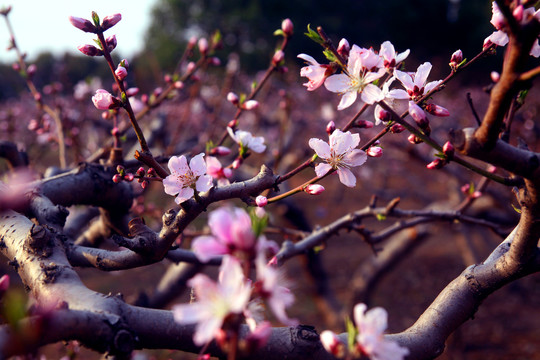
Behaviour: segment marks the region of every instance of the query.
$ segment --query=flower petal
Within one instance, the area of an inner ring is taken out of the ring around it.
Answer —
[[[200,236],[193,239],[192,249],[196,256],[200,261],[204,263],[208,262],[211,258],[228,253],[228,249],[226,245],[218,240],[212,236]]]
[[[198,176],[206,174],[206,163],[204,159],[204,153],[200,153],[192,158],[190,161],[190,168],[194,175]]]
[[[319,178],[325,175],[331,170],[332,170],[332,166],[331,166],[328,164],[324,163],[320,163],[315,167],[315,171],[318,178],[319,176]]]
[[[356,101],[357,95],[357,91],[356,92],[355,90],[344,93],[337,108],[338,110],[342,110],[349,107],[350,106]]]
[[[424,85],[426,82],[428,76],[432,68],[432,64],[429,62],[425,62],[418,67],[414,80],[414,84],[420,88],[424,87]]]
[[[352,172],[348,169],[344,168],[340,168],[337,170],[338,176],[339,174],[339,179],[345,186],[350,187],[355,187],[356,183],[356,178]]]
[[[194,193],[194,191],[192,188],[188,187],[181,189],[180,190],[176,198],[175,197],[175,202],[178,204],[180,204],[185,201],[188,200],[193,197]]]
[[[365,151],[358,149],[354,149],[345,155],[343,159],[343,162],[351,167],[354,167],[362,165],[366,162],[367,159],[367,155]]]
[[[411,90],[414,88],[414,84],[410,75],[406,73],[396,69],[395,68],[394,73],[395,77],[400,81],[407,90]]]
[[[210,190],[213,186],[213,180],[212,176],[208,175],[204,175],[199,177],[199,178],[196,182],[196,189],[200,192],[206,192]]]
[[[361,100],[368,104],[373,104],[380,101],[384,100],[384,95],[380,88],[372,84],[368,84],[364,89],[361,95]]]
[[[324,84],[327,90],[332,91],[330,92],[340,93],[347,92],[350,87],[350,79],[347,75],[343,74],[337,74],[329,76],[325,81]]]
[[[319,157],[323,159],[327,159],[330,158],[330,148],[329,144],[322,140],[317,138],[311,138],[308,143],[310,147],[314,150]]]
[[[184,174],[188,172],[189,168],[188,166],[186,157],[183,155],[179,157],[173,156],[169,159],[168,166],[169,169],[171,173],[177,173]]]

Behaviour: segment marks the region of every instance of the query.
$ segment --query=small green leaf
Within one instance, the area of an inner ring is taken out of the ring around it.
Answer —
[[[321,45],[324,44],[324,41],[318,33],[310,28],[310,24],[308,24],[306,33],[304,33],[307,37]]]
[[[206,142],[206,153],[208,153],[214,148],[214,144],[212,140],[210,140]]]
[[[254,233],[257,238],[263,233],[266,228],[268,224],[268,215],[266,214],[261,218],[258,217],[255,212],[256,208],[252,208],[250,212],[250,216],[252,224],[252,229]]]
[[[376,218],[378,221],[382,221],[386,220],[387,216],[386,218],[386,215],[382,214],[378,213],[380,214],[376,214]]]
[[[337,61],[337,59],[334,53],[328,49],[325,49],[323,52],[323,53],[327,59],[331,62],[333,62]]]
[[[275,30],[273,34],[275,36],[283,36],[285,35],[282,29],[277,29],[279,30]]]
[[[511,204],[511,205],[516,212],[520,214],[521,214],[522,210],[521,212],[521,209],[517,208],[514,204]]]
[[[353,349],[355,345],[356,341],[356,336],[358,335],[358,331],[355,326],[353,322],[348,316],[345,320],[347,334],[348,342],[348,347],[349,349]]]
[[[94,23],[95,26],[98,27],[100,26],[100,19],[98,15],[95,11],[92,11],[92,19]]]

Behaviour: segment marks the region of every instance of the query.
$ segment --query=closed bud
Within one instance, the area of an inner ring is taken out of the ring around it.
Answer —
[[[105,110],[117,108],[121,105],[121,102],[105,90],[101,89],[97,89],[96,94],[91,98],[96,108],[101,110]]]
[[[429,125],[429,123],[425,114],[421,107],[414,103],[414,102],[410,101],[409,104],[409,112],[411,116],[420,128],[424,128]]]
[[[289,18],[287,18],[282,21],[281,28],[284,34],[289,37],[293,35],[294,26],[292,22]]]
[[[147,185],[148,187],[148,182],[147,180],[143,180],[141,183],[141,185],[142,189],[146,189]]]
[[[425,107],[425,111],[433,115],[441,117],[445,117],[450,115],[449,111],[445,108],[441,106],[434,104],[427,104]]]
[[[438,158],[428,164],[425,166],[429,169],[441,169],[446,163],[446,162]]]
[[[139,88],[135,87],[134,87],[126,90],[126,96],[131,97],[136,96],[139,92]]]
[[[283,51],[281,50],[279,50],[275,52],[273,57],[272,60],[272,64],[275,66],[279,66],[284,60],[285,55]]]
[[[144,167],[139,167],[137,171],[136,170],[136,175],[137,177],[141,177],[144,176],[145,172],[145,171]]]
[[[212,149],[211,148],[210,155],[212,155],[225,156],[230,154],[231,152],[232,151],[228,148],[224,146],[219,146]]]
[[[209,62],[210,65],[215,66],[220,66],[221,64],[221,60],[217,57],[211,57],[208,62]]]
[[[346,346],[339,338],[336,334],[328,330],[326,330],[322,332],[321,331],[320,340],[325,350],[329,353],[335,357],[339,359],[344,358],[346,353]]]
[[[334,121],[329,121],[326,127],[326,131],[330,136],[336,129],[336,127]]]
[[[447,158],[452,159],[454,155],[455,149],[453,145],[448,141],[447,141],[442,148],[443,154],[447,156]]]
[[[182,89],[184,87],[184,83],[181,81],[175,81],[174,84],[175,89]]]
[[[238,95],[233,92],[229,92],[227,95],[227,100],[233,104],[234,105],[238,105],[239,101],[239,99]]]
[[[188,73],[190,73],[194,71],[196,67],[196,64],[194,62],[190,62],[187,64],[186,71]]]
[[[494,71],[493,70],[490,74],[491,80],[495,83],[497,83],[498,82],[500,78],[500,74],[498,72]]]
[[[206,56],[208,52],[209,47],[208,40],[205,38],[201,38],[200,40],[199,38],[198,44],[199,52],[200,52],[202,56]]]
[[[461,50],[457,50],[452,54],[449,65],[453,71],[457,70],[458,66],[460,65],[463,60],[463,54]]]
[[[350,46],[348,42],[345,38],[342,38],[339,43],[338,46],[337,50],[338,54],[342,56],[343,58],[347,59],[349,55],[350,50]]]
[[[381,157],[383,154],[383,150],[381,147],[377,146],[371,146],[366,152],[368,156],[373,157]]]
[[[85,32],[93,33],[97,33],[97,29],[89,20],[77,17],[71,16],[69,18],[70,23],[75,27]]]
[[[381,121],[386,122],[391,120],[391,113],[379,106],[378,105],[375,109],[375,117]]]
[[[253,110],[258,108],[259,106],[259,102],[256,100],[248,100],[242,104],[242,108],[246,110]]]
[[[164,75],[164,81],[167,83],[172,83],[172,78],[169,74],[165,74],[167,75]]]
[[[325,189],[322,185],[316,184],[308,184],[304,189],[305,192],[311,195],[318,195],[325,191]]]
[[[7,291],[10,285],[10,280],[9,275],[6,274],[1,277],[0,278],[0,292],[4,292]]]
[[[234,119],[228,122],[227,127],[231,127],[229,128],[233,129],[237,126],[238,122],[237,119]]]
[[[124,180],[129,181],[127,182],[132,182],[134,179],[134,174],[132,173],[128,173],[124,175]]]
[[[102,50],[101,50],[96,47],[92,45],[90,45],[86,44],[88,45],[82,45],[78,47],[78,50],[84,54],[84,55],[91,56],[102,56],[103,54]]]
[[[258,207],[263,207],[267,205],[268,203],[267,197],[260,195],[256,197],[255,201]]]
[[[122,18],[121,14],[120,13],[116,13],[118,14],[111,15],[104,17],[101,26],[102,30],[104,31],[110,28],[118,23]]]
[[[241,165],[243,161],[241,157],[239,157],[235,159],[232,164],[232,168],[234,169],[238,169]]]
[[[355,127],[360,128],[364,128],[366,129],[373,128],[374,125],[373,122],[365,120],[357,120],[355,123]]]
[[[0,14],[4,16],[7,16],[11,10],[13,8],[10,6],[6,6],[8,7],[3,6],[0,10]]]
[[[119,174],[115,174],[112,179],[114,183],[120,183],[122,180],[122,176]]]
[[[189,40],[187,46],[190,49],[192,49],[195,45],[197,42],[197,38],[196,36],[192,36]]]
[[[412,135],[409,135],[408,140],[411,144],[415,144],[413,145],[419,144],[423,142],[420,138],[416,137],[414,134],[410,134]]]
[[[115,35],[112,35],[106,39],[106,43],[108,51],[111,52],[116,48],[117,44],[117,40]]]
[[[120,81],[124,80],[127,76],[128,73],[126,68],[122,67],[123,66],[118,66],[116,70],[115,69],[115,74],[118,78]]]
[[[12,64],[12,69],[17,72],[19,72],[21,69],[20,64],[17,62],[16,62]]]
[[[405,127],[403,125],[399,124],[395,124],[391,126],[390,131],[391,132],[395,134],[403,132],[405,129]]]
[[[27,74],[29,77],[33,77],[35,74],[37,70],[37,66],[34,64],[32,64],[28,66],[27,70]]]
[[[123,59],[121,60],[119,65],[125,68],[127,69],[125,70],[129,70],[129,63],[127,59]]]
[[[153,168],[149,168],[147,172],[147,176],[152,177],[156,177],[157,175],[157,173],[155,169]]]

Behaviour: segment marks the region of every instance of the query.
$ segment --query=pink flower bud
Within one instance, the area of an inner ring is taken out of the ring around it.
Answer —
[[[207,55],[209,47],[208,40],[205,38],[201,38],[198,42],[198,47],[200,52],[203,56]]]
[[[237,125],[238,124],[238,120],[236,119],[234,119],[228,122],[227,127],[231,127],[229,128],[234,129]]]
[[[171,75],[167,74],[164,77],[164,81],[167,83],[172,83],[172,79]]]
[[[272,60],[272,64],[275,66],[277,66],[281,64],[284,60],[285,55],[283,51],[281,50],[279,50],[275,52],[273,57]]]
[[[445,117],[450,115],[449,111],[445,108],[441,106],[434,104],[427,104],[425,107],[425,111],[433,115],[441,117]]]
[[[391,120],[391,113],[383,109],[382,107],[378,106],[377,106],[375,110],[376,114],[375,112],[376,118],[377,118],[381,121],[386,122],[390,120]]]
[[[147,185],[148,187],[148,182],[147,180],[143,180],[141,183],[141,187],[142,189],[146,189]]]
[[[221,64],[221,60],[217,57],[211,57],[209,60],[209,64],[213,66],[220,66]]]
[[[69,18],[70,23],[77,28],[85,32],[96,33],[97,33],[97,29],[89,20],[77,17],[71,16]]]
[[[237,158],[233,161],[232,166],[233,169],[238,169],[241,165],[243,160],[241,159],[243,158]]]
[[[337,50],[338,54],[345,58],[348,58],[350,50],[350,46],[348,42],[345,38],[342,38],[339,43],[338,46]]]
[[[461,192],[467,195],[469,194],[470,190],[470,184],[466,184],[464,185],[460,188]]]
[[[383,150],[381,147],[377,146],[371,146],[366,152],[368,156],[373,157],[381,157],[383,154]]]
[[[123,67],[127,70],[129,70],[129,63],[127,59],[123,59],[121,60],[119,65]]]
[[[196,67],[196,64],[194,62],[190,62],[187,64],[186,71],[188,73],[190,73],[194,71]]]
[[[346,349],[345,345],[336,334],[328,330],[324,330],[326,331],[321,332],[320,339],[323,346],[327,352],[331,354],[337,358],[343,358],[345,355]]]
[[[28,66],[27,71],[27,75],[30,77],[34,76],[37,70],[37,66],[34,64],[32,64]]]
[[[500,78],[500,74],[498,72],[494,71],[493,70],[490,74],[491,80],[495,83],[497,83],[498,82]]]
[[[97,89],[96,93],[92,98],[92,100],[96,108],[102,110],[106,110],[114,108],[116,108],[119,106],[118,101],[117,99],[113,97],[110,93],[105,90],[101,89]]]
[[[438,158],[428,164],[425,166],[429,169],[441,169],[446,163],[446,162]]]
[[[524,10],[524,6],[522,5],[518,5],[513,11],[513,15],[515,19],[519,22],[520,22],[523,20]]]
[[[357,120],[355,124],[356,127],[359,128],[367,128],[365,129],[373,128],[374,125],[373,122],[365,120]]]
[[[453,157],[455,150],[454,146],[448,141],[444,144],[444,145],[442,149],[443,153],[449,158],[453,158]]]
[[[258,207],[263,207],[267,205],[268,201],[266,197],[261,195],[260,195],[256,197],[255,201]]]
[[[405,128],[403,125],[399,124],[395,124],[391,126],[390,131],[391,132],[395,134],[397,134],[402,132],[406,129]]]
[[[294,26],[292,22],[289,18],[287,18],[282,21],[281,28],[284,34],[289,37],[293,35]]]
[[[212,155],[225,156],[230,154],[231,152],[232,151],[228,148],[224,146],[219,146],[212,149],[211,148],[210,154]]]
[[[116,13],[118,14],[111,15],[104,17],[101,26],[102,30],[104,31],[110,28],[118,23],[122,18],[121,14],[120,13]]]
[[[21,69],[20,64],[17,62],[16,62],[12,64],[12,69],[17,72],[19,72]]]
[[[115,35],[112,35],[106,39],[106,43],[108,51],[111,52],[116,48],[117,44],[117,40]]]
[[[453,71],[457,70],[458,66],[463,60],[463,54],[461,50],[457,50],[452,54],[449,65]]]
[[[128,88],[126,91],[126,96],[131,97],[136,96],[139,92],[139,88],[135,87],[131,88]]]
[[[116,70],[115,69],[115,74],[118,78],[120,81],[126,78],[128,73],[126,69],[127,68],[121,67],[123,66],[118,66]]]
[[[115,126],[111,131],[111,135],[116,136],[117,136],[121,133],[120,132],[119,128]]]
[[[144,176],[145,172],[145,171],[144,167],[139,167],[136,172],[136,177],[137,175],[139,177]]]
[[[229,92],[227,95],[227,100],[233,104],[234,105],[238,105],[239,101],[239,99],[238,95],[233,92]]]
[[[9,275],[6,274],[1,277],[0,278],[0,291],[3,292],[7,291],[10,285],[10,280]]]
[[[121,175],[119,174],[115,174],[112,179],[114,183],[120,183],[122,180],[123,179]]]
[[[124,175],[124,180],[129,181],[127,182],[132,182],[134,179],[134,174],[132,173],[128,173]]]
[[[182,89],[184,87],[184,83],[181,81],[175,81],[174,84],[174,88],[177,89]]]
[[[336,129],[336,127],[334,121],[329,121],[326,127],[326,131],[330,136]]]
[[[316,184],[309,184],[311,185],[307,185],[304,189],[305,192],[311,195],[318,195],[322,193],[325,189],[322,185]]]
[[[417,137],[413,134],[411,134],[410,136],[409,134],[408,140],[410,143],[415,145],[418,144],[422,143],[422,140]]]
[[[249,100],[245,102],[244,102],[242,106],[243,109],[248,110],[253,110],[258,108],[259,106],[259,102],[256,100]]]
[[[84,54],[84,55],[91,56],[102,56],[103,54],[102,50],[101,50],[96,47],[92,45],[90,45],[86,44],[88,45],[82,45],[78,47],[78,50]]]
[[[411,116],[420,128],[423,128],[429,124],[427,120],[427,118],[424,111],[416,104],[412,101],[410,101],[409,104],[409,112]]]

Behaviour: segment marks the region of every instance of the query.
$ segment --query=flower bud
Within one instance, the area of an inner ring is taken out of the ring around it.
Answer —
[[[248,100],[242,104],[242,108],[246,110],[253,110],[258,108],[259,106],[259,102],[256,100]]]
[[[325,189],[322,185],[316,184],[308,184],[304,189],[305,192],[311,195],[318,195],[322,193]]]
[[[85,32],[93,33],[97,33],[97,29],[89,20],[77,17],[71,16],[69,18],[70,23],[75,27]]]
[[[383,150],[381,147],[377,146],[371,146],[366,152],[368,156],[373,157],[381,157],[383,154]]]
[[[446,163],[446,162],[438,158],[428,164],[425,166],[429,169],[441,169]]]
[[[336,334],[328,330],[326,330],[320,333],[320,340],[323,346],[327,352],[331,354],[335,357],[339,359],[345,357],[346,349],[345,345],[339,338]]]
[[[115,174],[112,179],[114,183],[120,183],[122,180],[122,176],[119,174]]]
[[[518,5],[513,11],[513,15],[515,19],[519,22],[520,22],[523,20],[524,10],[524,6],[522,5]]]
[[[191,73],[195,70],[196,66],[197,65],[193,62],[189,62],[187,65],[186,70],[187,73]]]
[[[145,172],[145,171],[144,167],[139,167],[136,172],[136,177],[137,175],[139,177],[144,176]]]
[[[102,50],[101,50],[96,47],[92,45],[90,45],[86,44],[88,45],[82,45],[78,47],[78,50],[84,54],[84,55],[91,56],[102,56],[103,54]]]
[[[37,66],[34,64],[32,64],[28,66],[27,70],[27,74],[29,77],[33,77],[35,74],[37,70]]]
[[[422,143],[422,140],[414,135],[415,134],[411,134],[410,136],[409,134],[408,140],[410,143],[414,145]]]
[[[258,207],[263,207],[267,205],[268,203],[267,197],[260,195],[256,197],[255,201]]]
[[[199,52],[200,52],[202,56],[206,56],[208,52],[209,48],[208,40],[205,38],[201,38],[200,40],[199,38],[198,44]]]
[[[118,14],[111,15],[104,17],[101,26],[102,30],[104,31],[110,28],[115,25],[122,19],[122,15],[120,13],[116,13]]]
[[[117,40],[115,35],[112,35],[106,39],[106,43],[108,51],[111,52],[116,48],[117,44]]]
[[[238,105],[239,101],[239,99],[238,95],[233,92],[229,92],[227,95],[227,100],[233,104],[234,105]]]
[[[405,128],[403,125],[399,124],[395,124],[391,126],[390,131],[391,132],[395,134],[397,134],[402,132],[406,129]]]
[[[148,187],[148,182],[147,180],[143,180],[141,183],[141,187],[142,189],[146,189],[147,185]]]
[[[495,83],[497,83],[498,82],[500,78],[500,74],[498,72],[494,71],[493,70],[490,74],[491,80]]]
[[[463,60],[463,54],[461,50],[457,50],[452,54],[449,65],[453,71],[456,71],[458,67],[461,63]]]
[[[277,50],[274,54],[272,60],[272,64],[275,66],[279,66],[284,60],[285,55],[283,51],[281,50]]]
[[[225,156],[230,154],[231,152],[232,151],[228,148],[224,146],[219,146],[212,149],[211,148],[210,155],[212,155]]]
[[[217,57],[211,57],[208,62],[210,65],[215,66],[220,66],[221,64],[221,60]]]
[[[139,88],[135,87],[131,88],[128,88],[126,91],[126,95],[127,97],[131,97],[136,96],[139,92]]]
[[[91,98],[96,108],[102,110],[114,109],[120,106],[119,100],[117,99],[108,92],[102,89],[98,89],[95,95]]]
[[[20,64],[17,62],[16,62],[12,64],[12,69],[17,72],[19,72],[21,69]]]
[[[118,78],[120,81],[124,80],[127,76],[128,73],[126,68],[121,66],[118,66],[116,70],[115,69],[115,74]]]
[[[132,173],[128,173],[124,175],[124,180],[129,181],[127,182],[132,182],[134,179],[134,174]]]
[[[292,22],[289,18],[287,18],[282,21],[281,28],[284,34],[288,37],[292,36],[293,34],[294,26]]]
[[[434,104],[427,104],[425,107],[425,111],[433,115],[441,117],[445,117],[450,115],[449,111],[445,108],[441,106]]]
[[[238,120],[236,119],[234,119],[228,122],[227,127],[231,127],[229,128],[234,129],[237,125],[238,124]]]
[[[373,122],[365,120],[357,120],[355,123],[355,127],[360,128],[364,128],[366,129],[373,128],[374,125]]]
[[[380,106],[376,106],[375,111],[375,117],[381,121],[384,122],[391,120],[391,113],[387,111]]]
[[[174,88],[177,89],[182,89],[184,87],[184,83],[181,81],[175,81],[174,84]]]
[[[334,121],[329,121],[326,127],[326,131],[330,136],[336,129],[336,127]]]
[[[416,104],[412,101],[410,101],[409,104],[409,113],[414,120],[420,128],[424,128],[429,125],[429,123],[425,114],[421,107]]]
[[[345,38],[342,38],[339,43],[337,49],[338,54],[345,58],[348,58],[350,50],[350,46],[348,42]]]
[[[232,168],[234,169],[238,169],[241,165],[243,161],[241,157],[239,157],[235,159],[232,164]]]
[[[6,274],[1,277],[0,278],[0,292],[4,292],[7,291],[10,285],[10,280],[9,275]]]
[[[442,149],[443,154],[447,156],[447,158],[452,159],[454,155],[455,149],[453,145],[448,141],[444,144],[444,145]]]

